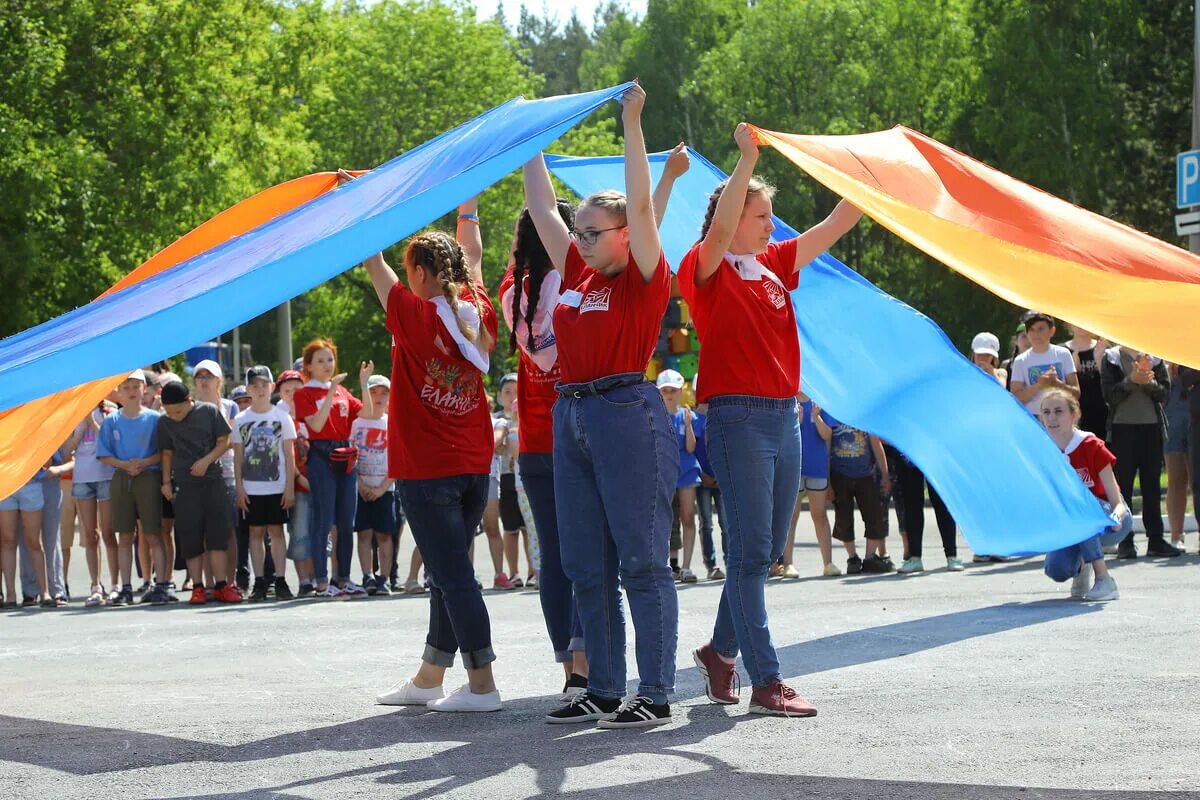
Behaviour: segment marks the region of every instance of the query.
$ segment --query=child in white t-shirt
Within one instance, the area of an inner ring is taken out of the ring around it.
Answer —
[[[293,595],[286,581],[286,543],[284,527],[289,522],[289,511],[294,504],[295,459],[294,454],[295,426],[290,414],[272,404],[270,399],[275,384],[268,366],[258,365],[246,372],[246,390],[252,400],[250,406],[236,415],[234,423],[235,476],[237,505],[249,529],[249,550],[255,578],[249,599],[253,602],[267,599],[267,585],[264,575],[265,549],[264,536],[269,533],[273,560],[278,573],[275,579],[275,597],[280,600],[292,599]]]
[[[1025,332],[1032,346],[1012,360],[1010,375],[1010,390],[1034,417],[1040,416],[1040,402],[1044,393],[1051,389],[1062,389],[1078,400],[1080,392],[1073,355],[1069,349],[1050,343],[1056,331],[1055,320],[1046,314],[1030,311],[1024,316]]]
[[[356,510],[355,529],[357,533],[358,554],[363,576],[362,585],[368,595],[391,595],[388,580],[394,549],[393,536],[397,530],[394,489],[395,481],[388,477],[388,405],[390,393],[390,380],[386,376],[373,374],[373,362],[365,362],[360,371],[360,383],[363,387],[363,409],[351,425],[350,442],[357,450],[357,485],[359,498]],[[373,537],[378,550],[379,575],[374,574],[372,544]]]

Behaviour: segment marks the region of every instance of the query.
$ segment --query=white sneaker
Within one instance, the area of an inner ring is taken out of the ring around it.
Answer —
[[[343,594],[350,596],[358,596],[365,595],[366,591],[363,587],[356,584],[353,581],[347,580],[341,588]]]
[[[1086,563],[1081,566],[1079,571],[1072,580],[1070,592],[1071,599],[1084,599],[1092,582],[1093,568],[1090,563]]]
[[[1117,585],[1111,575],[1107,575],[1097,579],[1094,586],[1084,596],[1083,600],[1095,602],[1116,600],[1119,599],[1119,593]]]
[[[502,707],[500,695],[498,691],[482,694],[477,694],[471,691],[469,685],[463,685],[448,696],[443,698],[430,700],[427,705],[430,710],[441,712],[488,712],[499,711]]]
[[[444,694],[441,686],[430,689],[426,689],[415,686],[411,680],[406,680],[397,686],[378,695],[376,699],[377,704],[395,706],[417,705],[424,706],[430,702],[442,698]]]

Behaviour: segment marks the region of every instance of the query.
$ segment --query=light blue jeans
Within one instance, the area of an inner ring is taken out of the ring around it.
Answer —
[[[624,585],[636,635],[635,654],[640,680],[637,694],[662,705],[674,689],[678,618],[677,596],[669,563],[669,544],[672,519],[671,503],[679,470],[679,452],[674,431],[659,391],[639,374],[611,375],[588,384],[561,385],[553,411],[554,431],[553,470],[562,566],[573,587],[587,651],[589,695],[618,700],[626,694],[625,620],[619,597]]]
[[[709,404],[706,434],[707,450],[721,493],[726,520],[726,578],[712,638],[713,649],[729,659],[741,652],[745,667],[755,688],[767,687],[780,678],[779,660],[770,634],[765,601],[765,584],[770,566],[783,555],[801,479],[801,437],[795,400],[732,395],[714,397]]]
[[[1073,579],[1084,565],[1103,558],[1103,547],[1116,544],[1132,532],[1132,513],[1127,513],[1123,519],[1121,528],[1116,531],[1108,529],[1077,544],[1047,553],[1044,562],[1044,573],[1057,583]],[[1111,512],[1111,504],[1100,500],[1100,504],[1106,513]]]

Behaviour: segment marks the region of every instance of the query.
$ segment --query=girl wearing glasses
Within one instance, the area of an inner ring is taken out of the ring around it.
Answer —
[[[553,469],[562,565],[572,584],[587,649],[588,681],[586,690],[546,719],[551,723],[596,722],[603,728],[646,727],[670,722],[668,695],[674,685],[678,606],[668,559],[672,498],[679,454],[661,395],[644,377],[670,293],[670,271],[661,249],[652,201],[650,174],[640,120],[646,92],[636,84],[622,96],[627,196],[612,190],[588,196],[577,210],[573,231],[563,219],[542,156],[532,159],[524,168],[526,203],[540,239],[561,280],[562,292],[552,317],[561,377],[553,413]],[[635,650],[640,680],[636,697],[622,704],[626,686],[624,621],[618,585],[627,592],[636,635]]]
[[[731,524],[727,534],[727,576],[711,641],[693,653],[712,702],[736,705],[734,662],[739,651],[753,684],[750,712],[783,716],[813,716],[817,710],[780,680],[780,664],[769,633],[764,590],[769,568],[782,555],[801,478],[801,444],[795,396],[800,390],[800,355],[795,313],[788,293],[798,287],[799,270],[855,226],[862,213],[843,200],[827,219],[797,238],[782,243],[771,242],[773,188],[753,175],[759,143],[752,129],[742,122],[733,135],[742,155],[731,177],[712,192],[699,241],[679,264],[678,280],[702,345],[697,403],[708,403],[707,449]]]

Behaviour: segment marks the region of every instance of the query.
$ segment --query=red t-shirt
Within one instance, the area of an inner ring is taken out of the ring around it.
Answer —
[[[406,480],[430,479],[467,474],[490,474],[493,446],[491,419],[484,394],[482,371],[466,358],[440,317],[435,302],[421,299],[399,281],[390,291],[387,306],[387,326],[394,340],[388,424],[388,471],[391,478]],[[482,303],[482,322],[494,342],[497,334],[497,317],[484,286],[476,285],[472,291]],[[462,291],[461,301],[471,302],[472,290]]]
[[[1107,448],[1102,440],[1091,434],[1086,434],[1076,446],[1068,452],[1069,461],[1086,487],[1100,500],[1110,502],[1100,476],[1104,468],[1114,465],[1117,459]]]
[[[661,252],[652,280],[647,284],[631,254],[626,269],[611,279],[588,267],[580,255],[576,243],[572,241],[566,259],[562,295],[553,315],[554,330],[558,342],[559,364],[563,383],[589,382],[608,375],[644,372],[659,338],[662,318],[670,295],[670,268]]]
[[[714,396],[736,394],[778,399],[793,397],[800,391],[800,349],[794,309],[787,293],[797,288],[800,274],[793,268],[797,251],[797,241],[793,239],[781,243],[773,242],[756,259],[765,272],[758,280],[747,280],[728,259],[724,259],[704,286],[696,286],[695,276],[699,258],[699,243],[682,258],[678,273],[680,290],[689,307],[700,343],[697,403],[704,403]]]
[[[547,454],[553,451],[552,418],[552,408],[558,396],[553,386],[561,380],[561,372],[557,359],[550,371],[543,371],[522,349],[518,348],[518,370],[517,395],[519,452]],[[511,265],[501,283],[498,294],[502,299],[515,281]]]
[[[349,440],[351,424],[358,416],[362,408],[362,403],[340,384],[336,389],[333,402],[325,425],[319,433],[309,427],[309,441],[333,440]],[[323,385],[315,381],[311,381],[296,391],[293,399],[297,423],[304,423],[308,417],[317,413],[328,392],[328,385]]]

